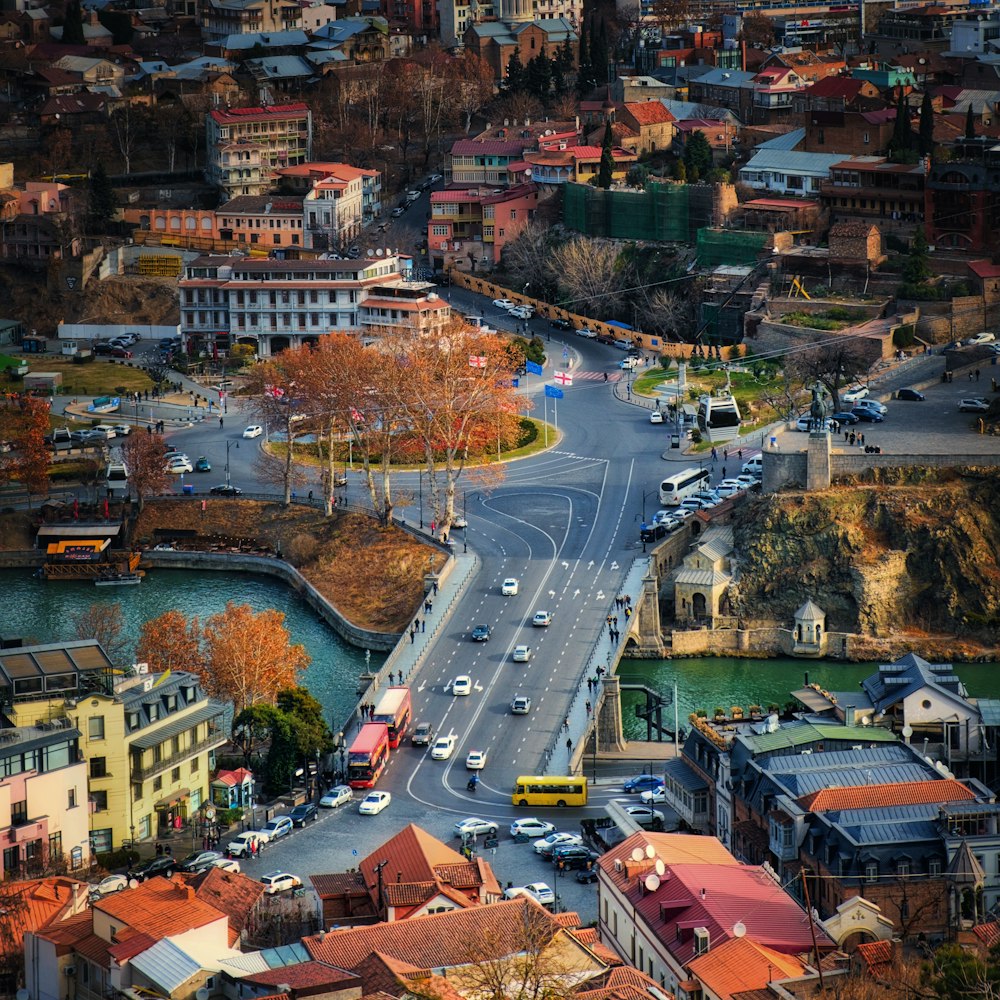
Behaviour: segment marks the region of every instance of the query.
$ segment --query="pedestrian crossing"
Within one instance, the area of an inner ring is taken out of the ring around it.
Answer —
[[[622,380],[622,372],[616,372],[578,371],[571,371],[571,375],[574,381],[578,380],[586,380],[603,381],[606,375],[608,383],[614,383]]]

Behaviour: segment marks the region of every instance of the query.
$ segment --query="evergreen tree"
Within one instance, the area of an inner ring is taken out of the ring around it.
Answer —
[[[686,166],[683,160],[676,160],[673,165],[672,170],[672,175],[673,179],[682,182],[687,182],[687,173]]]
[[[62,43],[69,45],[86,45],[83,28],[83,15],[80,0],[69,0],[65,9],[63,28]]]
[[[574,65],[574,53],[567,33],[562,45],[559,50],[557,58],[558,63],[564,73],[571,72]]]
[[[92,173],[89,181],[88,202],[88,213],[92,221],[99,225],[105,225],[114,218],[116,207],[116,200],[113,187],[104,167],[103,161],[99,161]]]
[[[515,47],[508,61],[506,80],[506,89],[508,93],[520,93],[526,88],[526,74],[521,59],[519,47]]]
[[[967,110],[965,136],[966,139],[975,139],[976,135],[975,124],[975,117],[971,98]]]
[[[581,19],[579,49],[580,55],[576,86],[578,95],[582,98],[589,94],[595,85],[593,68],[590,58],[590,49],[588,41],[588,24],[587,19]]]
[[[934,125],[934,112],[932,100],[929,91],[925,91],[920,111],[919,128],[919,151],[922,156],[930,155],[933,151],[934,143],[933,135]]]
[[[601,17],[596,26],[592,26],[590,37],[590,62],[593,69],[593,75],[597,86],[604,86],[608,83],[609,69],[609,53],[605,21]]]
[[[696,130],[690,136],[685,144],[684,159],[688,180],[695,181],[704,176],[711,170],[713,163],[711,147],[704,133],[700,130]]]
[[[912,146],[912,135],[910,126],[909,109],[901,89],[897,101],[893,133],[889,143],[888,150],[890,156],[898,157],[908,152]]]
[[[567,91],[567,86],[562,61],[560,57],[556,57],[551,60],[550,64],[551,84],[553,93],[558,97],[563,96]]]
[[[903,267],[903,275],[904,283],[908,285],[921,285],[933,274],[928,262],[929,247],[923,226],[917,226],[910,249],[910,253]]]
[[[525,78],[526,86],[528,92],[543,102],[547,100],[551,86],[551,65],[545,53],[541,52],[529,61]]]
[[[606,122],[597,185],[606,190],[611,187],[613,180],[614,163],[613,152],[613,139],[610,119]]]

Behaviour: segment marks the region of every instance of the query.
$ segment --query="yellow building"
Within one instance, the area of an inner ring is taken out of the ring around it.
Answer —
[[[14,692],[11,714],[16,725],[28,726],[65,717],[80,733],[79,748],[88,768],[91,848],[96,852],[107,851],[127,840],[143,840],[184,825],[208,799],[215,750],[227,741],[222,725],[223,705],[208,699],[194,674],[178,671],[155,674],[142,673],[142,664],[124,673],[114,669],[97,642],[81,642],[8,651],[19,655],[15,664],[7,651],[0,655],[0,688],[10,665],[21,672],[7,677]],[[18,698],[16,691],[34,667],[43,690]],[[56,694],[45,669],[58,663],[61,693]]]

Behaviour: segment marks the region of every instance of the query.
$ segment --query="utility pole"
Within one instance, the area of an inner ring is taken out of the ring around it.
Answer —
[[[815,956],[820,989],[825,990],[821,961],[816,938],[815,924],[812,913],[805,868],[800,869],[803,886],[803,890],[806,912],[812,940],[813,949]],[[381,882],[381,872],[379,872],[380,876]]]
[[[384,907],[383,869],[389,863],[389,859],[385,859],[374,866],[377,877],[378,903],[378,910],[379,918],[383,919]],[[815,934],[814,936],[814,945],[815,943]]]

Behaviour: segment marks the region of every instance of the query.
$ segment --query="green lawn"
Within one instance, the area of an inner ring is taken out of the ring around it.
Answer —
[[[154,384],[144,370],[102,360],[97,360],[84,364],[73,364],[72,359],[60,355],[30,356],[31,372],[60,372],[64,381],[57,394],[76,396],[92,396],[115,395],[127,391],[137,391],[151,388]],[[21,384],[21,379],[0,375],[0,388],[18,388]]]

